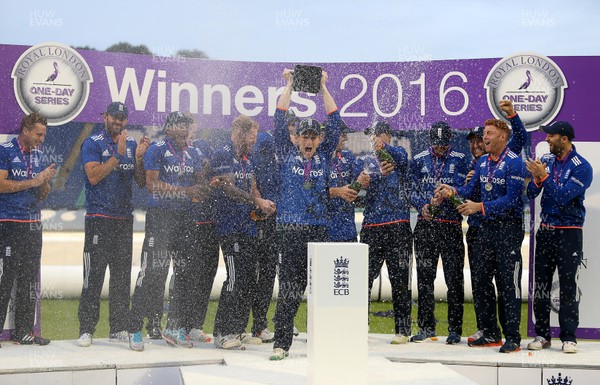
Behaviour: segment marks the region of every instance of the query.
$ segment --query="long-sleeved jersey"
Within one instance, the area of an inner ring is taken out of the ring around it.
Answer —
[[[423,206],[429,203],[434,194],[434,191],[438,184],[447,184],[453,186],[462,186],[465,180],[468,168],[467,160],[465,154],[455,151],[450,148],[441,156],[437,156],[431,148],[415,155],[409,167],[410,171],[409,174],[412,181],[411,188],[411,202],[418,212],[420,218]],[[434,219],[437,221],[443,221],[462,222],[462,216],[456,209],[449,200],[445,200],[439,207]]]
[[[312,159],[305,159],[301,154],[298,148],[291,143],[284,110],[277,109],[275,113],[275,124],[274,137],[281,184],[277,204],[277,224],[294,224],[326,226],[327,222],[326,208],[328,193],[329,161],[338,143],[340,132],[340,116],[337,110],[330,113],[325,125],[325,138],[320,144]]]
[[[593,169],[587,160],[577,153],[575,146],[565,158],[559,160],[554,154],[546,154],[541,158],[541,162],[546,164],[547,177],[540,184],[536,184],[533,180],[528,184],[527,195],[530,199],[534,199],[542,192],[540,217],[542,225],[557,227],[582,227],[585,219],[585,208],[583,203],[585,198],[585,191],[591,184],[593,177]]]
[[[480,199],[482,203],[482,220],[520,220],[523,216],[523,203],[521,197],[525,182],[526,171],[525,164],[519,156],[506,147],[495,162],[489,154],[480,158],[475,169],[475,174],[466,186],[455,188],[458,195],[464,198],[475,200]]]
[[[396,163],[396,167],[392,173],[385,176],[378,173],[370,173],[371,181],[366,193],[363,226],[369,226],[406,221],[410,220],[410,212],[409,193],[407,180],[408,162],[407,154],[405,149],[401,147],[396,147],[386,144],[384,148],[390,153]],[[359,170],[372,169],[378,169],[379,167],[377,158],[371,155],[367,155],[359,158],[358,163]]]

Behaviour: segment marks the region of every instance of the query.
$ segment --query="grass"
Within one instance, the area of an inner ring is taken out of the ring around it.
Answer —
[[[45,298],[42,302],[42,332],[43,336],[52,340],[75,339],[79,338],[79,324],[77,316],[78,300],[73,299],[50,300]],[[391,311],[392,307],[391,302],[372,302],[369,317],[370,333],[383,334],[394,334],[394,320],[390,317],[375,316],[374,313]],[[463,335],[468,336],[476,331],[476,324],[473,303],[465,303],[463,322]],[[438,335],[447,335],[447,302],[437,302],[435,310],[435,316],[438,321],[436,330]],[[101,301],[100,320],[95,333],[98,338],[108,338],[108,303],[105,299]],[[211,334],[218,301],[210,301],[204,331]],[[306,332],[306,302],[302,302],[295,321],[296,327],[302,332]],[[527,304],[523,302],[522,307],[521,334],[523,337],[527,336]],[[272,320],[275,309],[275,302],[272,302],[269,309],[269,329],[273,330]],[[417,307],[413,305],[412,314],[413,326],[412,331],[416,332]]]

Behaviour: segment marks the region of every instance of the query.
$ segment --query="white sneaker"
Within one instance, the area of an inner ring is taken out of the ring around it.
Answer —
[[[92,334],[88,333],[83,333],[79,338],[77,341],[78,345],[82,347],[89,347],[92,343]]]
[[[532,342],[528,343],[527,348],[529,350],[540,350],[548,348],[552,347],[551,346],[551,342],[540,336],[536,336],[534,340]]]
[[[578,349],[577,347],[577,343],[572,341],[564,341],[562,347],[562,351],[565,353],[577,353]]]
[[[214,340],[214,343],[217,348],[226,349],[232,349],[240,347],[242,344],[242,342],[239,335],[230,334],[225,336],[217,335]]]
[[[273,341],[274,339],[274,334],[269,331],[268,329],[264,329],[259,333],[253,336],[261,339],[263,343],[268,343]]]
[[[190,330],[189,335],[190,339],[193,341],[204,343],[212,342],[212,338],[205,333],[204,333],[202,329],[201,329],[194,328]]]
[[[128,331],[124,330],[116,333],[110,333],[109,336],[109,342],[121,342],[125,343],[128,342]]]
[[[295,336],[299,336],[300,333],[298,329],[294,326],[293,329],[293,335]]]
[[[277,361],[282,360],[287,357],[289,356],[289,352],[281,348],[275,348],[271,354],[269,358],[269,360],[273,361]]]
[[[251,334],[243,333],[240,336],[241,343],[251,345],[259,345],[263,343],[263,341],[261,338],[252,336]]]
[[[404,344],[408,343],[410,339],[409,336],[398,334],[396,334],[391,341],[391,344]]]

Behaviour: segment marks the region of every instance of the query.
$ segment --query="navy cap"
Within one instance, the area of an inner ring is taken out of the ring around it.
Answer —
[[[558,134],[562,136],[567,136],[571,141],[575,137],[574,130],[572,126],[569,122],[563,121],[557,121],[545,126],[540,126],[540,130],[548,134]]]
[[[448,146],[451,140],[452,134],[450,126],[446,122],[441,121],[434,123],[431,127],[429,132],[430,136],[430,141],[431,145],[438,146]]]
[[[476,127],[469,131],[469,132],[466,137],[467,140],[471,140],[474,136],[475,137],[483,138],[484,128],[483,126],[476,126]]]
[[[109,104],[106,110],[106,113],[111,116],[123,115],[126,119],[128,116],[128,110],[125,104],[121,102],[116,102],[116,101]]]
[[[169,113],[166,118],[163,128],[168,128],[175,125],[193,123],[193,120],[194,121],[192,117],[183,113],[179,111],[176,111]]]
[[[303,135],[308,133],[308,132],[312,131],[317,134],[321,134],[322,132],[322,127],[320,123],[316,120],[311,118],[306,118],[301,121],[297,128],[296,133],[298,135]]]
[[[384,121],[376,121],[372,126],[365,129],[364,134],[369,135],[392,134],[392,129],[390,125],[386,122]]]

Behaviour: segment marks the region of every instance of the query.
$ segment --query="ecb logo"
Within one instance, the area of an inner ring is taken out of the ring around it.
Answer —
[[[57,43],[43,43],[30,48],[22,54],[13,67],[12,74],[15,96],[22,110],[27,114],[38,112],[46,117],[49,125],[53,126],[65,124],[76,118],[85,106],[88,99],[93,78],[88,65],[81,55],[71,47]]]
[[[551,121],[559,112],[563,102],[564,94],[564,89],[568,87],[566,79],[561,69],[550,59],[544,56],[532,54],[516,54],[502,59],[490,71],[485,82],[488,105],[495,117],[499,119],[505,119],[499,105],[499,100],[512,100],[515,110],[519,114],[527,130],[536,130],[540,125],[544,125]]]
[[[342,257],[334,260],[333,288],[335,296],[348,296],[350,293],[349,286],[349,259]]]

